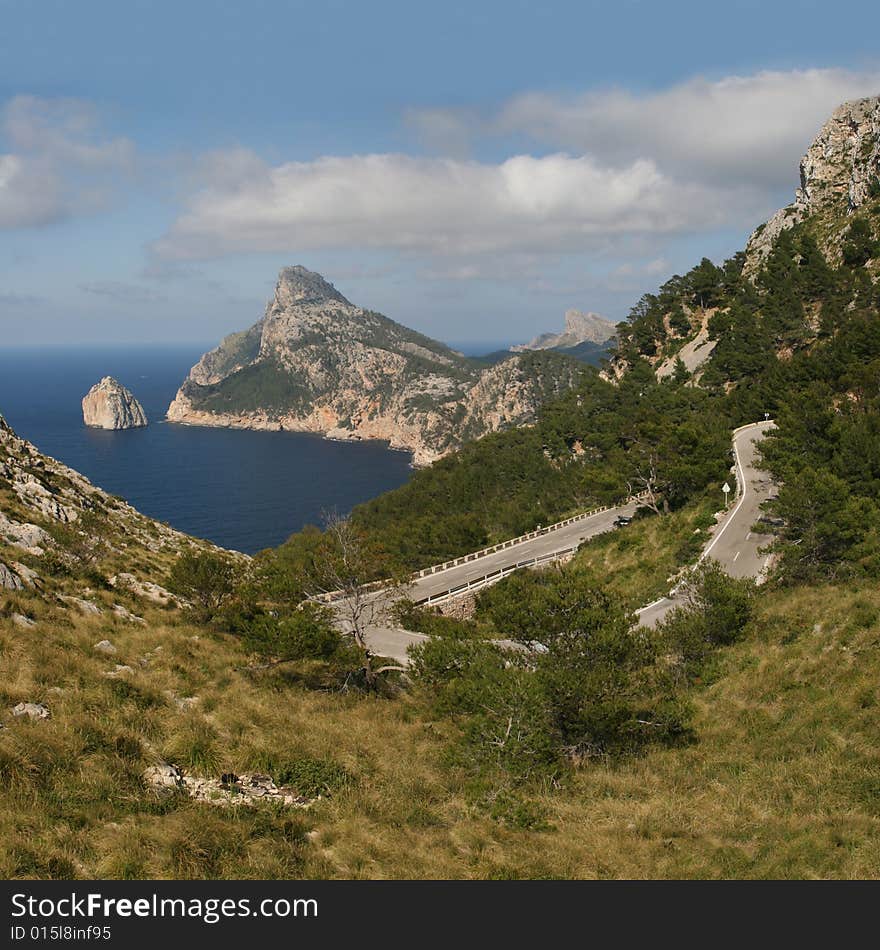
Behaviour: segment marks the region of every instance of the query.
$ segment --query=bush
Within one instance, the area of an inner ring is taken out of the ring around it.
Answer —
[[[265,611],[256,611],[249,615],[238,614],[231,626],[232,631],[240,636],[247,651],[271,663],[293,662],[310,659],[326,660],[338,653],[343,644],[342,636],[332,623],[332,615],[328,609],[311,603],[304,603],[300,607],[283,616]]]
[[[488,592],[480,601],[500,633],[524,645],[522,651],[506,651],[484,640],[433,640],[412,650],[412,673],[428,691],[438,713],[462,718],[462,737],[467,755],[460,758],[472,767],[501,769],[518,779],[557,771],[564,757],[577,762],[589,757],[635,751],[647,743],[675,741],[685,733],[686,709],[673,693],[657,658],[653,635],[643,628],[633,629],[633,617],[616,601],[569,572],[548,572],[517,577],[501,591]]]
[[[443,616],[430,608],[422,608],[403,598],[392,606],[392,615],[395,621],[406,630],[425,633],[434,636],[444,636],[456,638],[463,638],[479,636],[477,625],[472,621]]]
[[[353,783],[353,776],[341,765],[329,759],[315,758],[307,755],[278,765],[270,770],[274,781],[281,786],[289,786],[297,790],[300,795],[311,797],[319,795],[327,796]]]
[[[218,553],[208,552],[190,553],[180,555],[170,571],[169,588],[208,612],[216,611],[233,594],[237,577],[236,567],[230,558]]]
[[[717,562],[709,560],[694,569],[680,586],[686,601],[685,606],[674,608],[659,625],[658,632],[663,643],[673,658],[676,672],[686,681],[693,680],[702,673],[707,659],[718,647],[730,645],[740,639],[752,615],[755,588],[751,579],[735,579],[728,576]]]

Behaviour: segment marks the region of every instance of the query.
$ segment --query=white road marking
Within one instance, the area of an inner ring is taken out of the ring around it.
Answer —
[[[667,599],[664,597],[662,597],[641,608],[640,608],[635,612],[639,614],[652,608],[658,605]]]
[[[746,540],[750,540],[752,536],[752,532],[750,531],[749,531],[746,536]]]
[[[743,426],[738,430],[734,430],[733,437],[733,449],[735,461],[737,484],[740,489],[740,499],[720,529],[698,559],[697,564],[701,563],[709,554],[721,538],[727,528],[735,519],[747,496],[746,481],[736,442],[737,433],[752,426],[760,426],[760,423],[755,423],[748,426]]]
[[[733,562],[736,562],[739,557],[741,552],[739,551],[737,551],[734,556],[733,558]]]

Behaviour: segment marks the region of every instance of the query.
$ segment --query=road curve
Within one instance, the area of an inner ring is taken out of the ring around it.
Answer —
[[[748,425],[735,430],[733,440],[736,478],[740,493],[726,518],[720,523],[700,557],[698,563],[708,557],[718,561],[726,573],[733,577],[743,578],[748,577],[759,579],[768,568],[769,556],[759,550],[770,542],[767,535],[754,533],[751,528],[763,513],[762,504],[775,493],[776,487],[768,475],[757,469],[758,444],[775,425],[772,421]],[[652,628],[674,607],[682,602],[672,593],[638,610],[640,624]]]
[[[721,522],[700,558],[710,556],[720,562],[727,573],[736,577],[759,577],[766,567],[767,559],[758,549],[769,542],[767,536],[752,534],[751,527],[762,513],[761,505],[774,491],[773,482],[756,468],[757,444],[775,423],[765,422],[742,427],[734,432],[733,443],[737,483],[740,493],[727,518]],[[614,528],[614,520],[621,515],[633,515],[637,502],[630,502],[485,556],[415,580],[407,592],[409,599],[418,602],[530,559],[563,552]],[[374,653],[406,663],[408,646],[428,639],[425,635],[390,626],[375,624],[367,628],[367,641]],[[640,623],[652,627],[678,603],[673,595],[660,599],[638,611]]]
[[[482,557],[415,580],[407,590],[405,595],[412,601],[419,602],[479,579],[502,569],[512,567],[524,561],[568,551],[582,542],[613,529],[615,519],[620,516],[634,514],[638,503],[632,502],[598,513],[575,523],[564,526]],[[367,630],[367,640],[371,650],[378,654],[406,663],[408,645],[426,640],[425,635],[383,625],[370,625]]]

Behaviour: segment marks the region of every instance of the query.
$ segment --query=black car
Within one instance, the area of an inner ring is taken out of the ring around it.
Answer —
[[[783,527],[786,523],[784,519],[768,515],[763,515],[758,519],[758,523],[764,525],[775,527]]]
[[[633,520],[631,516],[620,515],[614,520],[614,525],[618,527],[628,526]]]

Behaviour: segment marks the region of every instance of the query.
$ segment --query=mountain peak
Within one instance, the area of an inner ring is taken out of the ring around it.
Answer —
[[[353,306],[331,283],[325,280],[323,276],[300,265],[281,268],[276,286],[276,301],[282,305],[293,304],[319,304],[331,301],[349,306]]]
[[[753,233],[746,247],[745,275],[754,279],[782,232],[810,218],[815,218],[825,222],[819,244],[825,254],[834,259],[838,253],[844,222],[874,196],[880,184],[880,95],[846,102],[837,107],[819,131],[800,163],[800,186],[797,190],[794,202],[779,210]]]
[[[795,203],[806,212],[811,213],[829,205],[845,205],[845,211],[850,212],[861,206],[869,196],[871,187],[880,173],[880,95],[844,103],[835,110],[819,132],[800,163],[801,186]]]

